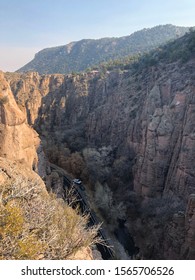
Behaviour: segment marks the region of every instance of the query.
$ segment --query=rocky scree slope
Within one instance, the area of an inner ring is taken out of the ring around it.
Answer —
[[[29,120],[41,134],[45,144],[45,150],[51,161],[55,162],[88,182],[95,200],[108,223],[113,227],[113,234],[122,220],[140,250],[141,257],[147,259],[195,259],[195,165],[194,161],[195,151],[195,87],[194,80],[195,58],[193,48],[186,63],[177,58],[171,62],[162,59],[155,65],[151,66],[147,65],[126,71],[114,71],[103,75],[99,73],[92,73],[76,75],[45,75],[41,76],[37,73],[19,74],[7,74],[6,76],[17,102],[26,114]],[[186,42],[194,37],[193,33],[185,37]]]
[[[182,36],[189,31],[189,27],[179,27],[169,24],[163,25],[138,31],[130,35],[119,38],[105,38],[96,40],[88,39],[82,40],[77,42],[73,42],[63,46],[44,49],[37,53],[32,61],[27,64],[18,70],[18,72],[36,71],[41,74],[64,73],[68,73],[82,71],[89,67],[93,66],[105,61],[112,59],[120,58],[125,56],[134,55],[146,52],[168,42]]]

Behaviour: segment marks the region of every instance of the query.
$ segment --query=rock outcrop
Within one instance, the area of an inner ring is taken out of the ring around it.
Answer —
[[[37,149],[39,148],[40,142],[38,135],[32,128],[31,129],[26,121],[25,114],[20,110],[16,102],[10,89],[9,85],[6,81],[3,73],[0,73],[0,135],[0,140],[1,144],[0,149],[0,156],[10,159],[23,161],[31,168],[38,169],[38,162]]]

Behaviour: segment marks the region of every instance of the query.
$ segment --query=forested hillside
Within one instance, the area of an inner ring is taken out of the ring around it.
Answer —
[[[141,30],[134,33],[129,36],[126,36],[118,38],[104,38],[96,40],[89,39],[85,39],[77,42],[73,42],[63,46],[48,48],[42,50],[36,54],[34,59],[30,62],[18,70],[18,72],[35,71],[41,74],[63,73],[67,73],[83,71],[87,68],[112,59],[119,59],[129,55],[133,56],[138,54],[142,54],[158,47],[161,45],[184,35],[190,29],[187,27],[179,27],[168,24],[169,25],[163,25]]]

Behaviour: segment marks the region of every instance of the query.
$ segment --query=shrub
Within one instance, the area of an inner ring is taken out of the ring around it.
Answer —
[[[184,211],[185,209],[184,202],[178,198],[176,197],[165,196],[161,198],[153,198],[142,205],[140,209],[142,217],[142,218],[146,219],[150,219],[152,218],[157,221],[158,221],[158,223],[164,226],[168,222],[173,218],[173,214],[178,212],[179,211]]]
[[[111,165],[113,161],[113,159],[111,147],[103,147],[97,150],[94,148],[87,148],[83,150],[83,156],[86,163],[88,174],[90,174],[91,181],[94,182],[98,181],[101,183],[105,182],[110,178],[111,172]]]
[[[11,181],[0,186],[0,259],[14,259],[18,260],[25,259],[65,259],[69,258],[80,249],[94,244],[97,240],[97,227],[87,228],[88,217],[79,215],[77,210],[72,208],[62,200],[56,198],[54,194],[49,195],[38,182],[31,181],[21,177]]]
[[[0,96],[0,104],[3,105],[9,102],[9,100],[8,96]]]

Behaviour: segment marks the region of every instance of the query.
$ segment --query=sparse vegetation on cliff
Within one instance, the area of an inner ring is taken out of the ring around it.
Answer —
[[[70,258],[80,250],[94,244],[96,241],[97,228],[86,228],[88,216],[81,216],[61,199],[57,199],[55,195],[49,194],[43,190],[38,181],[32,181],[18,175],[16,180],[9,179],[5,183],[0,185],[0,259],[14,259],[18,260],[25,259],[66,259]]]

